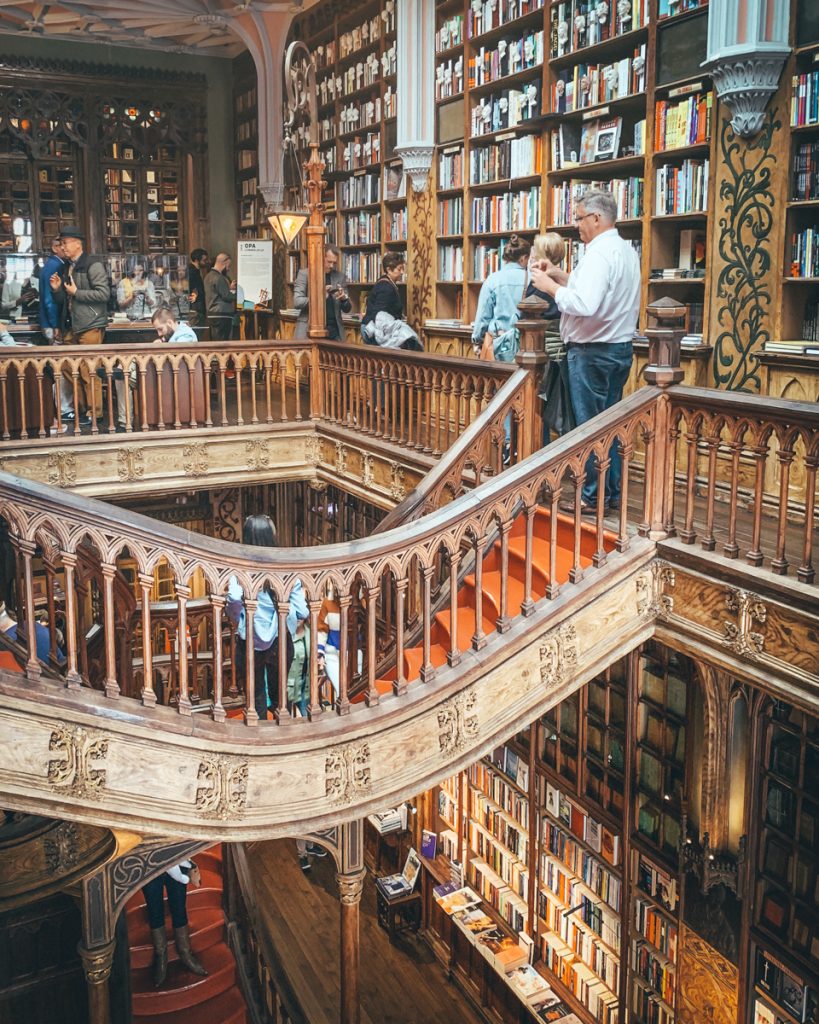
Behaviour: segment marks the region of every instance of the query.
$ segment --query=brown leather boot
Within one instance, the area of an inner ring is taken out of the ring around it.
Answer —
[[[164,925],[163,927],[151,929],[151,936],[154,949],[154,956],[152,964],[153,976],[153,983],[155,988],[159,988],[164,982],[166,977],[168,960],[167,953],[167,935]]]
[[[181,928],[175,928],[174,933],[177,951],[181,962],[188,971],[200,976],[205,976],[209,973],[193,954],[191,950],[189,925],[186,925]]]

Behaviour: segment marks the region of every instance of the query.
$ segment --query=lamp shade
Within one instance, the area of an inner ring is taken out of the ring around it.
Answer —
[[[277,236],[287,247],[293,242],[309,218],[309,214],[305,211],[278,210],[269,215],[268,220]]]

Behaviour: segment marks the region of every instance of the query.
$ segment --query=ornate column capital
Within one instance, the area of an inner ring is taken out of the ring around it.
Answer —
[[[351,874],[337,873],[336,877],[339,890],[340,901],[342,905],[350,906],[359,904],[361,899],[366,871],[363,869],[359,871]]]
[[[766,108],[770,99],[777,91],[779,80],[790,50],[781,50],[732,55],[717,58],[702,65],[711,74],[718,96],[732,111],[731,126],[736,134],[743,137],[750,137],[757,134],[762,129]]]

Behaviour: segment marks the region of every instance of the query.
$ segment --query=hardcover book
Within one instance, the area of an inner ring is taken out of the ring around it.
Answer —
[[[438,838],[437,833],[425,829],[422,830],[421,855],[430,860],[434,860],[436,855]]]
[[[420,859],[413,847],[409,849],[403,872],[375,879],[377,886],[388,899],[393,899],[410,893],[414,890],[420,869]]]
[[[616,117],[608,120],[598,122],[595,141],[594,156],[595,162],[613,159],[618,157],[622,122],[622,117]]]

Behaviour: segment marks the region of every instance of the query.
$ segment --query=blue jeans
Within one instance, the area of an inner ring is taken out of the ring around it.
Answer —
[[[610,344],[604,343],[593,343],[570,345],[567,353],[569,376],[569,387],[575,419],[578,426],[619,402],[632,365],[632,342]],[[620,499],[621,479],[621,461],[615,441],[610,450],[610,465],[606,478],[606,502]],[[586,478],[582,491],[582,500],[589,504],[596,504],[598,475],[594,457],[589,457],[585,467]]]
[[[168,907],[170,911],[173,928],[181,928],[188,924],[186,909],[186,885],[173,879],[169,874],[163,873],[146,884],[143,888],[148,913],[150,929],[165,928],[165,915],[163,899],[163,888],[167,893]]]

